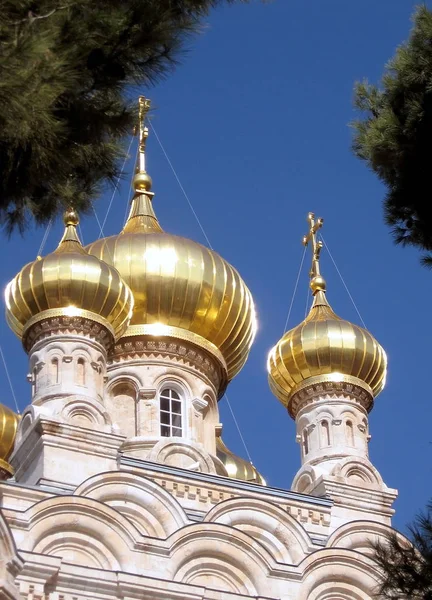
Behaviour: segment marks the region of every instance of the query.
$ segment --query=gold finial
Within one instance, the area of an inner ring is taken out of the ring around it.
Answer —
[[[326,292],[326,284],[325,280],[320,273],[320,264],[319,266],[320,253],[323,246],[322,242],[317,240],[317,232],[322,226],[324,222],[322,218],[315,219],[314,213],[310,212],[308,215],[307,220],[309,224],[309,233],[303,237],[303,243],[306,247],[311,240],[312,246],[312,264],[310,272],[310,286],[314,296],[319,292]]]
[[[136,193],[141,193],[150,191],[152,184],[152,180],[146,171],[145,158],[146,143],[148,136],[148,128],[145,124],[146,117],[151,105],[151,101],[143,96],[139,96],[139,102],[138,127],[135,128],[135,136],[138,132],[139,138],[138,158],[135,175],[133,179],[133,188]]]
[[[64,213],[63,217],[64,225],[67,227],[71,225],[72,226],[76,227],[79,223],[79,219],[78,215],[75,210],[71,207],[69,207]]]

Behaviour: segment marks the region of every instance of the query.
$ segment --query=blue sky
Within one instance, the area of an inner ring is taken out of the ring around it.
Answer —
[[[306,230],[306,215],[309,210],[325,218],[323,234],[368,328],[386,349],[389,359],[388,386],[378,398],[370,417],[371,434],[370,455],[388,485],[400,491],[394,525],[401,529],[431,497],[431,471],[430,390],[428,384],[431,325],[428,307],[432,273],[420,267],[418,253],[394,246],[383,220],[381,202],[385,192],[372,173],[351,154],[349,122],[353,119],[352,92],[354,81],[366,77],[375,82],[398,44],[406,39],[415,2],[408,0],[326,0],[277,0],[222,7],[211,15],[202,35],[195,39],[176,72],[152,90],[139,90],[153,98],[152,121],[214,248],[238,269],[254,295],[259,319],[259,332],[245,368],[229,387],[229,397],[253,461],[270,485],[288,489],[301,461],[293,423],[267,386],[266,357],[269,349],[281,337],[302,253],[301,239]],[[154,180],[155,209],[165,230],[205,243],[203,235],[154,136],[149,141],[148,169]],[[27,261],[34,260],[45,231],[39,229],[3,242],[4,258],[0,266],[0,283],[3,287]],[[1,342],[20,407],[24,408],[30,399],[26,357],[19,343],[2,319],[0,326]],[[328,256],[323,250],[322,269],[328,283],[328,297],[337,314],[358,323],[359,318]],[[108,235],[120,231],[130,190],[125,182],[115,197],[104,231]],[[224,399],[220,404],[226,444],[235,452],[246,454]],[[307,266],[304,267],[289,324],[292,328],[304,318],[307,295]],[[85,244],[99,235],[94,216],[83,219],[82,230]],[[0,363],[1,401],[14,407],[5,371]],[[106,194],[95,206],[101,221],[105,218],[111,194]],[[51,231],[44,252],[54,249],[61,231],[59,223]],[[134,166],[131,160],[126,168],[129,174]]]

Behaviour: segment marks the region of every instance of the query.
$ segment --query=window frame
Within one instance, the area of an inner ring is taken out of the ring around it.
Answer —
[[[159,406],[159,428],[160,436],[164,438],[177,437],[185,438],[186,424],[184,405],[184,395],[178,388],[178,386],[173,385],[169,382],[167,382],[162,385],[158,394]],[[168,408],[163,408],[163,400],[168,402]],[[163,415],[167,415],[167,422],[162,422]],[[180,424],[175,424],[176,417],[180,417]],[[174,409],[173,403],[179,404]]]

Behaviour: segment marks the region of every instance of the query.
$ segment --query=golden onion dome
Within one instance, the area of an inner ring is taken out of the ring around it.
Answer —
[[[0,403],[0,479],[3,478],[13,476],[13,469],[7,462],[13,450],[15,440],[20,417],[10,409]]]
[[[229,381],[239,372],[246,360],[254,337],[256,326],[254,305],[251,293],[236,270],[214,251],[189,239],[164,232],[155,215],[152,204],[151,179],[145,171],[144,152],[148,131],[141,120],[141,133],[139,162],[133,184],[135,192],[128,220],[120,234],[96,241],[87,247],[89,253],[114,266],[131,289],[134,296],[134,306],[133,315],[126,336],[145,335],[170,337],[187,340],[208,351],[220,361]]]
[[[220,429],[216,431],[216,453],[217,457],[223,464],[230,478],[266,486],[266,482],[265,480],[256,469],[252,463],[232,453],[225,445],[221,437],[221,431]]]
[[[82,246],[76,230],[79,221],[75,212],[71,210],[64,214],[65,232],[56,250],[47,256],[26,265],[8,285],[5,292],[6,316],[8,323],[17,336],[24,340],[27,332],[36,323],[49,318],[62,316],[75,317],[84,317],[102,324],[117,338],[126,330],[132,313],[133,299],[131,291],[114,268],[88,253]]]
[[[314,253],[310,285],[314,298],[312,308],[303,322],[285,334],[269,353],[268,361],[269,383],[271,390],[293,415],[290,404],[291,399],[298,390],[309,383],[330,382],[346,382],[359,385],[368,391],[372,399],[380,393],[385,385],[387,362],[385,351],[369,331],[337,316],[330,306],[326,298],[326,286],[324,278],[319,274],[319,254],[322,244],[315,239],[316,230],[322,225],[322,220],[315,222],[313,214],[310,212],[311,234],[305,239],[305,243],[312,239],[314,247]]]

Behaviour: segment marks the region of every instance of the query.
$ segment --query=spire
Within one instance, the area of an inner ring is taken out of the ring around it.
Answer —
[[[87,254],[86,250],[83,248],[77,232],[77,227],[79,224],[79,219],[78,215],[74,209],[70,206],[65,212],[63,216],[63,221],[65,226],[65,230],[61,240],[55,252],[57,253],[62,252],[76,252],[84,254]]]
[[[312,263],[310,273],[310,286],[314,299],[313,307],[320,305],[329,306],[325,296],[326,288],[326,280],[321,276],[320,269],[320,253],[323,246],[322,241],[317,241],[317,233],[322,226],[324,222],[322,218],[315,219],[314,213],[310,212],[307,217],[307,220],[309,224],[309,233],[303,237],[303,243],[306,247],[311,241],[312,253]]]
[[[145,122],[146,117],[151,105],[150,100],[141,95],[138,101],[139,105],[138,118],[138,124],[135,131],[139,136],[138,157],[134,177],[132,183],[134,194],[129,215],[122,233],[155,232],[161,232],[162,230],[153,209],[152,204],[153,192],[150,191],[152,186],[152,180],[146,169],[146,145],[149,132]]]

